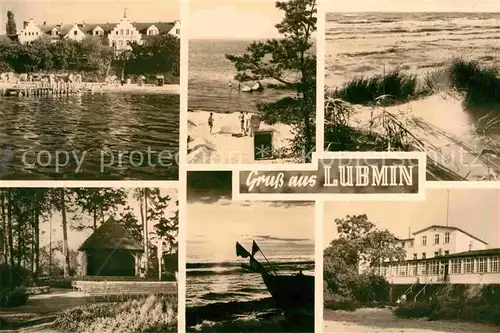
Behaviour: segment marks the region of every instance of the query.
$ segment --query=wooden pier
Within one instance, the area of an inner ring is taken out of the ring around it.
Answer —
[[[81,91],[72,87],[38,87],[29,86],[25,87],[20,87],[2,88],[2,96],[15,96],[19,97],[34,96],[51,96],[55,95],[59,96],[76,94]]]

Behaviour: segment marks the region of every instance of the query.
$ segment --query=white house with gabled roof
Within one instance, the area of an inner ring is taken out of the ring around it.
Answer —
[[[23,28],[22,30],[18,32],[18,38],[19,42],[23,44],[26,43],[31,42],[41,37],[43,34],[39,26],[35,23],[33,19],[28,20],[30,21],[24,21],[23,24]]]
[[[125,50],[130,49],[129,43],[141,43],[146,38],[151,36],[168,34],[180,38],[180,21],[166,22],[147,22],[143,23],[137,22],[133,22],[128,19],[125,11],[123,18],[117,23],[96,23],[88,24],[84,22],[71,24],[48,24],[44,21],[42,25],[37,25],[32,18],[25,22],[22,30],[17,35],[19,42],[24,43],[33,41],[41,37],[49,38],[55,42],[62,39],[66,39],[80,41],[89,36],[101,37],[106,38],[109,46],[114,48],[116,56]]]
[[[66,31],[62,37],[65,39],[68,39],[76,41],[82,41],[87,35],[83,32],[81,27],[80,25],[75,23],[71,27],[67,32]]]

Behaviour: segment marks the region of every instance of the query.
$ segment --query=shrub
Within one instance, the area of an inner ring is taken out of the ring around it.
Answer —
[[[335,310],[356,311],[358,304],[353,298],[326,292],[324,298],[324,309]]]
[[[349,283],[352,294],[355,300],[363,304],[385,302],[389,301],[389,285],[387,281],[382,277],[371,274],[361,274],[354,277]]]
[[[115,312],[115,306],[108,304],[91,304],[76,307],[62,311],[55,320],[55,326],[63,331],[72,332],[81,332],[86,326],[100,318],[108,318],[113,316]]]
[[[0,285],[3,288],[9,289],[23,285],[32,285],[32,274],[27,270],[23,268],[16,265],[12,266],[5,264],[0,264]]]
[[[28,300],[29,296],[26,292],[26,290],[22,288],[18,288],[14,289],[5,289],[1,291],[0,292],[0,307],[15,307],[20,306],[26,304],[27,300]]]
[[[67,278],[61,277],[59,278],[52,278],[44,279],[43,281],[43,285],[49,286],[50,288],[67,289],[72,289],[72,278]]]
[[[64,331],[85,333],[88,332],[98,332],[105,333],[110,332],[124,333],[147,332],[177,332],[177,298],[151,296],[147,298],[130,300],[124,303],[98,304],[94,304],[78,307],[64,311],[56,320],[56,327]]]
[[[430,303],[426,302],[416,302],[418,303],[403,304],[396,308],[394,312],[396,316],[403,318],[420,318],[432,316],[431,315],[433,311],[433,307]]]

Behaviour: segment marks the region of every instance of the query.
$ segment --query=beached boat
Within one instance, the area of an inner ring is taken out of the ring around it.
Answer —
[[[253,86],[251,87],[252,91],[262,91],[264,88],[260,82],[258,82]]]
[[[244,92],[252,92],[252,87],[246,86],[245,86],[241,88],[241,91]]]
[[[295,274],[279,274],[277,270],[268,262],[267,267],[255,259],[255,255],[258,251],[265,257],[254,240],[252,248],[252,253],[248,252],[242,245],[236,242],[236,248],[237,256],[250,259],[249,265],[242,265],[247,269],[253,272],[261,274],[263,280],[277,307],[283,310],[285,317],[290,325],[296,328],[300,328],[312,332],[314,329],[314,299],[315,281],[314,276],[302,274],[302,270]]]

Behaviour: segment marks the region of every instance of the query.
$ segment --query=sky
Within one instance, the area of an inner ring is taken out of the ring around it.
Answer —
[[[68,245],[70,249],[75,250],[82,244],[91,233],[91,230],[76,231],[69,228],[68,233]],[[52,242],[60,241],[63,239],[62,234],[62,219],[59,213],[52,216]],[[175,203],[178,199],[176,190],[174,189],[161,188],[160,192],[162,196],[169,195],[171,196],[171,209],[165,213],[169,216],[173,213],[176,208]],[[41,247],[45,246],[49,244],[50,236],[49,232],[50,230],[50,224],[48,220],[40,225],[40,229],[42,233],[40,242]],[[140,220],[140,207],[138,202],[129,195],[127,204],[133,209],[138,220]],[[85,216],[88,220],[89,226],[93,223],[91,217]],[[69,213],[68,218],[69,223],[71,223],[72,215]],[[119,218],[120,211],[113,217]],[[149,230],[152,230],[150,226]]]
[[[226,0],[194,0],[189,3],[190,8],[189,29],[189,38],[196,39],[249,39],[274,38],[279,36],[277,31],[274,26],[282,20],[283,16],[283,12],[275,8],[275,0],[234,0],[230,1]]]
[[[410,12],[500,12],[500,1],[496,0],[364,0],[346,1],[324,0],[324,8],[325,12]]]
[[[219,202],[207,204],[200,202],[188,203],[187,210],[187,262],[215,262],[232,261],[236,260],[235,249],[235,243],[239,242],[248,249],[251,248],[252,240],[256,240],[269,258],[278,251],[283,251],[297,241],[305,241],[310,244],[314,244],[315,222],[315,212],[313,204],[292,206],[279,203],[259,202],[236,202],[229,200],[220,200]],[[314,247],[310,247],[308,253],[314,257]],[[265,243],[260,245],[260,238]]]
[[[349,215],[367,214],[368,220],[376,224],[378,228],[387,229],[399,238],[408,238],[410,228],[412,233],[431,225],[447,225],[447,199],[449,190],[449,202],[448,225],[458,227],[487,242],[489,248],[500,248],[500,190],[492,189],[477,190],[463,189],[444,190],[428,189],[426,201],[420,202],[393,202],[365,203],[361,202],[355,203],[325,203],[324,222],[324,247],[327,247],[330,242],[337,237],[336,227],[334,222],[335,218],[343,218]]]
[[[18,29],[22,28],[23,21],[33,18],[37,23],[41,24],[44,22],[56,24],[63,23],[67,24],[80,23],[84,21],[88,23],[96,23],[119,22],[123,17],[125,7],[127,10],[127,17],[134,22],[146,22],[169,21],[180,20],[180,1],[174,0],[158,0],[154,1],[143,0],[139,1],[107,0],[102,1],[96,0],[75,1],[65,0],[1,0],[0,5],[1,14],[0,17],[0,32],[4,34],[7,15],[7,11],[10,10],[14,13]]]

